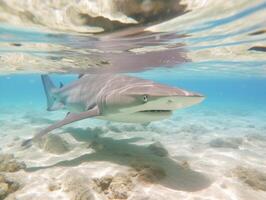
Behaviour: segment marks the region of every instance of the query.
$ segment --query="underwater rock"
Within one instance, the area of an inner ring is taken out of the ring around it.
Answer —
[[[129,176],[122,174],[120,174],[114,177],[112,183],[111,181],[110,188],[111,194],[109,195],[109,199],[127,199],[129,195],[133,188],[133,183]]]
[[[8,194],[8,185],[5,183],[0,183],[0,198],[1,200],[5,198]]]
[[[243,143],[243,139],[241,138],[236,138],[230,137],[228,138],[218,138],[214,139],[209,142],[209,145],[214,148],[227,148],[238,149],[241,144]]]
[[[91,182],[88,178],[83,175],[78,173],[75,171],[74,171],[67,174],[66,175],[66,179],[64,183],[64,191],[69,193],[70,195],[70,200],[95,200],[95,196],[94,193],[91,188]]]
[[[19,183],[16,182],[11,180],[7,179],[4,175],[0,174],[0,200],[2,200],[10,194],[18,190],[20,186]]]
[[[13,154],[0,154],[0,172],[15,172],[26,168],[26,166],[24,162],[20,162],[16,161]]]
[[[160,142],[156,142],[154,143],[150,145],[149,145],[148,149],[154,154],[161,157],[164,157],[168,156],[168,152],[163,146]]]
[[[96,199],[109,200],[119,200],[128,199],[134,186],[132,178],[129,174],[125,174],[119,173],[113,176],[108,175],[98,178],[90,179],[90,178],[78,173],[73,173],[72,175],[68,174],[64,183],[64,191],[70,193],[70,200],[92,200]]]
[[[240,180],[251,187],[255,190],[261,190],[266,191],[266,174],[261,172],[254,169],[249,169],[241,166],[237,166],[232,172],[233,176],[237,177]]]
[[[96,192],[102,192],[107,193],[107,189],[108,190],[111,183],[113,179],[113,177],[111,176],[107,176],[100,178],[96,178],[93,180],[97,187],[94,188],[98,191]]]
[[[41,148],[50,153],[55,154],[63,154],[69,151],[70,150],[70,146],[67,141],[66,141],[61,137],[58,135],[52,134],[50,134],[41,139],[38,144],[40,148]]]
[[[164,178],[166,174],[163,169],[158,166],[156,166],[145,164],[139,164],[139,161],[135,166],[135,168],[132,168],[124,172],[117,173],[113,175],[106,175],[101,177],[93,178],[92,179],[84,174],[74,171],[70,173],[66,174],[62,187],[64,191],[70,194],[70,200],[92,200],[96,199],[107,200],[117,200],[136,199],[131,197],[137,194],[132,191],[135,191],[137,184],[151,184],[155,183]],[[144,200],[149,199],[147,196],[139,195],[137,199],[142,199]]]
[[[128,199],[129,196],[134,186],[133,182],[130,176],[126,174],[118,173],[120,174],[118,174],[114,176],[107,176],[100,178],[93,179],[95,186],[94,188],[97,192],[102,193],[106,196],[107,199],[120,199],[120,200],[124,199]]]

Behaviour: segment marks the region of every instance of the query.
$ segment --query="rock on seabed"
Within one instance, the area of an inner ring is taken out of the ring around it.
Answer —
[[[0,175],[0,200],[2,200],[10,194],[18,190],[20,186],[19,183],[16,182],[8,179],[8,178],[1,174]]]
[[[101,178],[97,178],[93,180],[95,185],[95,187],[94,187],[97,192],[102,193],[106,196],[108,200],[114,199],[125,200],[129,197],[132,190],[134,186],[133,182],[130,176],[121,173],[114,176],[106,176]]]
[[[243,182],[248,185],[255,190],[259,190],[266,191],[266,173],[261,172],[257,170],[253,169],[245,168],[247,167],[238,166],[233,170],[232,174],[236,177]]]
[[[15,172],[26,168],[26,166],[24,162],[19,162],[15,159],[13,154],[0,154],[0,172]]]

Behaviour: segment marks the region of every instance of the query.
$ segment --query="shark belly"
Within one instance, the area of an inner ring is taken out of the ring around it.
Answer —
[[[155,121],[157,121],[169,118],[172,114],[172,112],[158,112],[154,111],[156,112],[145,112],[127,113],[109,114],[95,117],[98,119],[113,121],[117,122],[132,123],[145,123]]]

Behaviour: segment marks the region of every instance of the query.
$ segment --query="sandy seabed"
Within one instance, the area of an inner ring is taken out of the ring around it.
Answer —
[[[15,200],[29,200],[33,199],[44,200],[91,200],[95,199],[108,200],[112,199],[145,200],[177,200],[181,199],[192,200],[259,200],[266,199],[266,129],[266,113],[260,112],[237,112],[227,111],[221,112],[202,108],[195,108],[178,112],[170,119],[144,125],[112,123],[93,119],[86,120],[72,124],[57,130],[45,138],[28,148],[21,148],[22,141],[29,138],[40,129],[63,117],[64,113],[59,112],[51,113],[36,109],[0,108],[0,199]]]

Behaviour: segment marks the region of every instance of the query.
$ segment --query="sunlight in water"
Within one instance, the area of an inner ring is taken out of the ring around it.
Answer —
[[[31,200],[35,199],[48,200],[164,200],[186,199],[191,200],[266,200],[266,105],[266,0],[260,0],[109,0],[0,0],[0,200]]]

